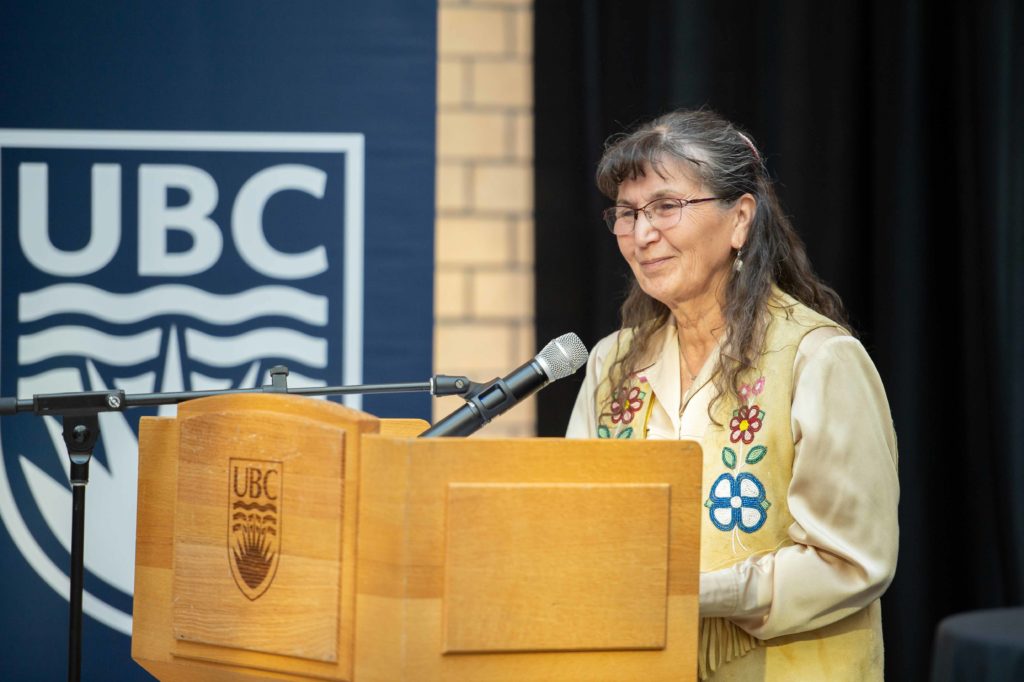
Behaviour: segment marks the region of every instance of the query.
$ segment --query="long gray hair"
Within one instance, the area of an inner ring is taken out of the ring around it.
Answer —
[[[599,189],[615,202],[621,182],[643,177],[648,169],[665,178],[665,162],[671,159],[682,161],[713,196],[724,197],[723,204],[734,204],[743,194],[753,195],[757,206],[742,252],[743,269],[732,272],[725,286],[724,316],[726,353],[722,353],[713,375],[717,398],[729,393],[742,403],[738,394],[739,374],[758,360],[761,328],[774,285],[817,312],[848,328],[840,296],[813,273],[804,245],[782,209],[764,163],[750,135],[709,110],[677,110],[609,139],[595,175]],[[627,384],[630,374],[643,368],[638,365],[647,355],[653,334],[670,319],[668,307],[644,293],[635,278],[621,310],[622,328],[633,330],[633,343],[609,370],[613,399]]]

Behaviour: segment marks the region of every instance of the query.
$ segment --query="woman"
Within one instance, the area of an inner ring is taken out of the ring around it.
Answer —
[[[878,374],[861,344],[848,333],[839,296],[813,274],[802,244],[780,206],[761,157],[749,136],[709,111],[678,111],[661,117],[609,142],[598,168],[597,185],[615,204],[604,217],[636,279],[622,308],[622,329],[596,344],[568,429],[568,437],[695,439],[703,445],[699,671],[702,680],[881,680],[883,661],[879,598],[891,581],[896,566],[898,488],[896,442],[886,398]]]

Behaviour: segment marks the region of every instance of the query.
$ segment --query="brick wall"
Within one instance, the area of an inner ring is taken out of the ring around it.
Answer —
[[[463,375],[480,381],[503,375],[536,354],[533,315],[532,1],[526,0],[441,0],[439,7],[438,66],[437,183],[434,372]],[[534,435],[536,403],[530,399],[477,433],[495,437]],[[463,402],[458,398],[434,399],[435,420],[458,408]]]

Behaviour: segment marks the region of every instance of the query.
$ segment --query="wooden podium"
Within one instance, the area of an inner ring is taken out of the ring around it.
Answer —
[[[693,442],[626,442],[549,439],[416,439],[425,422],[383,420],[330,402],[288,395],[250,394],[207,398],[180,405],[177,418],[143,418],[140,434],[137,546],[132,657],[160,680],[341,680],[355,682],[478,682],[694,680],[696,672],[701,447]]]

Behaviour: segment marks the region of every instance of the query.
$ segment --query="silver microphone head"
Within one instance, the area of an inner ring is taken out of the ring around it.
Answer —
[[[562,335],[548,343],[538,354],[535,359],[548,377],[549,381],[556,381],[569,376],[574,373],[588,361],[588,351],[577,335],[571,332]]]

